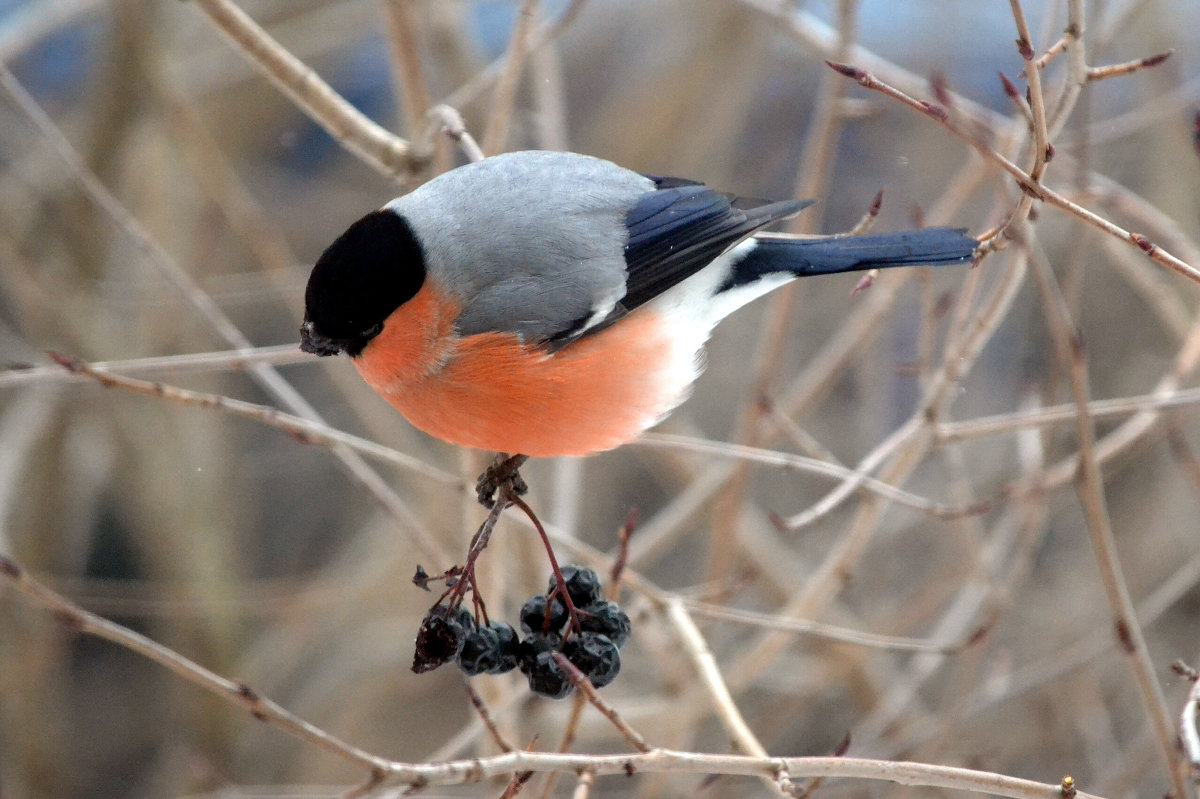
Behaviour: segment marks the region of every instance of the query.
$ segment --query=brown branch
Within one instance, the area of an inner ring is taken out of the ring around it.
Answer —
[[[495,744],[503,752],[510,752],[515,749],[505,738],[496,724],[486,704],[482,698],[470,683],[466,680],[464,687],[470,701],[482,723]]]
[[[625,721],[615,709],[604,700],[585,675],[559,651],[554,651],[552,655],[556,663],[568,676],[572,683],[580,692],[617,730],[637,751],[644,753],[652,751],[652,747],[646,742],[644,737]]]
[[[439,104],[430,109],[428,116],[434,127],[435,132],[445,136],[455,142],[470,161],[475,162],[483,160],[485,156],[483,151],[467,129],[460,113],[453,107],[443,104]]]
[[[1120,649],[1127,656],[1140,692],[1143,705],[1177,796],[1188,796],[1175,736],[1164,695],[1155,675],[1155,671],[1119,559],[1097,453],[1094,421],[1088,412],[1089,392],[1088,364],[1083,340],[1075,325],[1049,265],[1039,251],[1031,250],[1031,258],[1048,326],[1060,360],[1067,369],[1076,410],[1075,430],[1079,443],[1079,466],[1076,476],[1076,488],[1099,567],[1101,581],[1107,596]]]
[[[407,454],[364,438],[335,429],[326,424],[285,413],[271,406],[260,405],[216,394],[188,390],[163,383],[135,379],[100,370],[80,359],[52,352],[49,356],[69,373],[89,378],[106,388],[117,389],[191,406],[219,410],[229,415],[249,419],[285,432],[301,443],[321,445],[328,447],[344,446],[362,454],[399,466],[411,472],[447,485],[465,489],[465,485],[456,477]]]
[[[443,102],[455,107],[465,107],[498,81],[507,63],[507,53],[494,61],[449,95],[444,98]],[[572,0],[568,6],[557,19],[542,24],[530,38],[529,52],[539,49],[557,37],[574,22],[588,0]]]
[[[0,63],[0,87],[9,94],[20,109],[38,129],[89,196],[131,240],[143,258],[170,282],[217,335],[239,351],[252,352],[253,344],[230,318],[181,266],[145,229],[134,216],[104,185],[49,117],[4,64]],[[338,445],[332,451],[347,472],[403,524],[417,546],[430,557],[443,561],[440,541],[428,531],[407,505],[358,454]],[[323,421],[314,408],[268,363],[252,363],[247,371],[271,396],[295,413],[316,422]]]
[[[311,69],[294,56],[230,0],[196,0],[192,5],[205,14],[217,29],[229,39],[242,54],[249,61],[281,91],[336,140],[366,163],[386,176],[409,180],[426,170],[430,154],[416,151],[408,141],[395,136],[361,113],[338,94]]]
[[[500,78],[492,96],[491,109],[483,137],[483,153],[494,155],[503,150],[507,141],[515,104],[518,85],[529,50],[529,40],[538,0],[523,0],[513,27]]]
[[[241,707],[258,720],[281,729],[324,750],[367,770],[372,776],[388,772],[391,768],[389,761],[362,750],[296,716],[244,683],[221,676],[186,658],[173,650],[123,626],[89,612],[34,579],[17,562],[0,555],[0,584],[7,584],[35,604],[50,610],[56,620],[71,629],[107,640],[157,663],[184,679]]]
[[[597,775],[593,769],[584,769],[579,775],[575,789],[572,794],[572,799],[588,799]]]
[[[588,703],[588,698],[581,693],[576,693],[572,699],[572,706],[568,714],[556,751],[560,753],[566,753],[570,751],[576,738],[583,715],[583,711]],[[538,799],[552,799],[560,777],[560,773],[551,773],[545,781]]]
[[[195,371],[234,371],[244,369],[253,364],[283,365],[301,363],[315,363],[311,355],[300,351],[295,344],[251,348],[247,350],[229,350],[91,362],[90,367],[97,371],[131,374],[146,373],[183,373]],[[0,388],[39,384],[54,384],[83,381],[88,378],[63,370],[60,365],[46,366],[14,367],[0,373]]]
[[[660,447],[730,458],[745,463],[753,463],[826,476],[840,478],[838,497],[827,510],[832,510],[857,490],[865,491],[937,518],[953,518],[984,513],[989,509],[975,504],[960,506],[947,505],[896,487],[869,474],[875,463],[852,468],[809,457],[755,447],[661,433],[647,433],[631,444],[643,447]],[[789,520],[788,529],[796,529],[799,525]]]
[[[384,7],[395,74],[399,84],[399,98],[403,111],[404,121],[411,136],[416,137],[425,122],[426,115],[432,105],[420,56],[420,44],[412,0],[385,0]]]
[[[142,635],[89,613],[31,578],[15,561],[0,555],[0,583],[14,588],[21,596],[52,611],[57,619],[73,629],[101,637],[151,660],[266,722],[367,770],[373,787],[387,780],[414,786],[470,783],[516,772],[554,772],[591,770],[600,775],[646,772],[760,776],[774,782],[782,772],[794,777],[840,777],[888,781],[902,784],[975,791],[1015,799],[1061,799],[1058,786],[976,770],[919,763],[839,757],[776,758],[763,756],[716,755],[656,748],[635,754],[617,755],[568,754],[514,751],[492,757],[422,764],[386,760],[357,748],[295,716],[239,681],[226,679]],[[1080,792],[1079,799],[1100,799]]]
[[[946,109],[927,101],[917,100],[866,72],[853,66],[827,61],[829,66],[844,75],[853,79],[865,88],[879,92],[895,99],[941,124],[954,134],[968,143],[986,158],[1011,175],[1022,190],[1036,199],[1064,210],[1091,225],[1139,249],[1149,258],[1200,284],[1200,269],[1186,262],[1137,233],[1128,231],[1032,179],[1030,175],[990,146],[964,130],[950,120]]]
[[[1143,69],[1155,67],[1163,63],[1174,53],[1174,48],[1158,54],[1121,63],[1089,68],[1087,72],[1087,81],[1095,81],[1132,74]]]

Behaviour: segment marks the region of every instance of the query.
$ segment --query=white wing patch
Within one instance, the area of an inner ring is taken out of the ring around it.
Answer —
[[[647,421],[646,428],[653,426],[690,395],[692,386],[705,367],[704,346],[719,321],[751,301],[795,279],[792,274],[771,274],[751,283],[718,292],[736,263],[750,253],[758,243],[752,238],[739,244],[701,270],[647,303],[647,309],[657,313],[669,327],[669,340],[672,344],[668,367],[655,377],[660,391],[677,396],[677,400],[653,419]]]

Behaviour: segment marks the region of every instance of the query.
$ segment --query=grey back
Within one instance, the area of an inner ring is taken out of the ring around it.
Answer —
[[[568,330],[584,327],[587,319],[605,317],[625,293],[626,265],[623,250],[627,237],[625,217],[640,197],[656,188],[652,180],[605,160],[577,154],[549,152],[520,152],[496,156],[441,175],[387,206],[406,217],[424,246],[427,274],[465,303],[456,327],[461,336],[493,331],[514,332],[527,341],[547,341]]]

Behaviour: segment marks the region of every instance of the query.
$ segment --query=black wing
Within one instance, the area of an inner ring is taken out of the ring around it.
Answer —
[[[715,191],[701,184],[681,179],[649,175],[657,189],[644,195],[627,215],[626,222],[629,238],[624,251],[628,275],[626,293],[620,304],[627,311],[647,302],[698,271],[731,247],[760,228],[780,219],[793,215],[814,201],[808,200],[773,202],[735,197]]]

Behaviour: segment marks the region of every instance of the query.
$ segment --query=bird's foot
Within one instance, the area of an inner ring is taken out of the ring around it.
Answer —
[[[514,495],[521,496],[528,492],[528,486],[519,473],[519,469],[529,458],[524,455],[510,455],[498,452],[493,461],[478,478],[476,485],[477,500],[485,507],[492,508],[495,502],[496,493],[500,487],[507,484]]]

